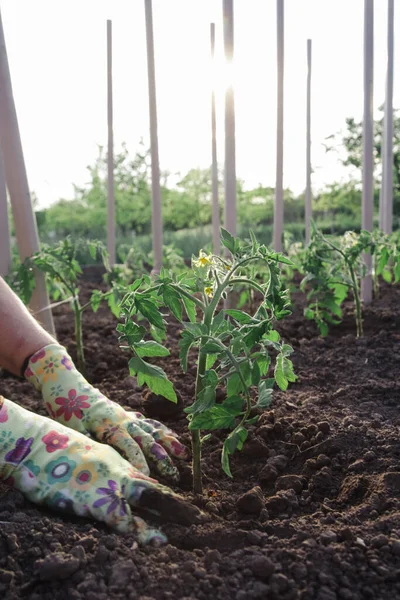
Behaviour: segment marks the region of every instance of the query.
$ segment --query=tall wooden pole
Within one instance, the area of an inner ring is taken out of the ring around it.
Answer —
[[[11,265],[11,253],[10,234],[8,214],[7,193],[5,176],[2,156],[0,152],[0,276],[8,275]]]
[[[36,221],[31,200],[18,123],[13,93],[2,20],[0,14],[0,143],[3,155],[4,167],[6,182],[10,197],[13,214],[16,235],[20,256],[22,261],[39,250],[39,241]],[[33,293],[30,306],[34,314],[38,313],[39,320],[50,333],[54,335],[54,326],[50,309],[46,309],[49,301],[43,273],[35,272],[36,287]]]
[[[213,82],[211,101],[211,116],[212,150],[212,166],[211,170],[212,180],[212,228],[213,250],[215,254],[220,255],[220,225],[219,202],[219,190],[218,171],[217,148],[216,119],[216,104],[214,83]],[[212,63],[214,63],[215,51],[215,23],[210,23],[210,30],[211,54]]]
[[[362,179],[363,183],[362,204],[362,226],[364,230],[372,231],[373,225],[373,208],[374,190],[373,169],[374,165],[373,156],[373,79],[374,35],[374,0],[364,0],[364,106],[363,129],[363,166]],[[372,279],[371,275],[372,263],[372,258],[370,254],[365,254],[364,258],[367,268],[367,274],[361,283],[361,291],[363,303],[369,303],[372,299]]]
[[[380,198],[380,228],[388,234],[392,232],[393,210],[393,82],[394,60],[394,0],[388,0],[387,52],[387,65],[386,94],[384,112],[384,121],[382,145],[382,188]]]
[[[284,95],[284,0],[277,0],[277,136],[276,177],[275,194],[274,217],[273,246],[276,251],[282,251],[283,224],[284,216],[283,193],[283,117]]]
[[[232,235],[236,235],[237,231],[237,215],[236,162],[235,121],[235,112],[234,91],[233,82],[228,82],[225,92],[225,214],[224,221],[225,227]],[[233,0],[223,0],[224,50],[225,48],[225,57],[228,69],[232,65],[234,53],[234,25]]]
[[[306,243],[308,244],[310,240],[312,209],[311,169],[311,79],[312,57],[312,39],[307,39],[307,63],[308,67],[307,80],[307,109],[306,126],[307,130],[306,137],[306,183],[305,206],[305,219]]]
[[[113,91],[112,68],[112,21],[107,19],[107,112],[108,134],[107,172],[107,195],[108,199],[107,240],[107,246],[110,264],[112,267],[116,261],[115,219],[115,200],[114,177],[114,155],[113,132]]]
[[[154,48],[153,26],[152,5],[152,0],[145,0],[146,33],[147,47],[148,80],[150,124],[151,154],[152,192],[152,224],[153,250],[154,262],[153,269],[156,273],[160,271],[162,264],[163,233],[160,177],[158,135],[156,94],[155,71]]]

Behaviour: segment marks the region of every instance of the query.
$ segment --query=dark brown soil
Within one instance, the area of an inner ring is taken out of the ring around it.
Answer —
[[[132,535],[120,536],[95,523],[61,516],[35,507],[24,499],[20,493],[0,487],[0,598],[113,600],[118,599],[260,599],[373,600],[400,598],[400,286],[383,290],[381,297],[364,311],[365,338],[356,340],[351,314],[325,339],[318,338],[314,325],[303,320],[300,296],[296,298],[297,309],[280,328],[284,339],[295,347],[294,362],[299,379],[286,393],[277,393],[272,406],[253,428],[243,450],[232,459],[233,480],[229,480],[220,469],[220,450],[223,436],[215,433],[204,448],[205,499],[201,504],[213,517],[209,523],[195,526],[165,525],[170,544],[162,548],[137,548]],[[118,349],[115,321],[104,307],[97,314],[85,313],[84,334],[90,379],[111,399],[154,416],[158,414],[188,442],[186,418],[180,409],[169,414],[162,405],[143,399],[142,392],[127,372],[126,356]],[[195,364],[184,377],[179,368],[177,343],[179,327],[172,323],[168,329],[172,356],[162,364],[175,383],[185,406],[193,401]],[[0,390],[7,397],[41,413],[40,397],[28,384],[3,373],[0,379]],[[56,309],[56,322],[59,339],[74,356],[73,323],[68,307]],[[179,490],[190,497],[190,467],[184,464]],[[94,285],[85,285],[84,296]]]

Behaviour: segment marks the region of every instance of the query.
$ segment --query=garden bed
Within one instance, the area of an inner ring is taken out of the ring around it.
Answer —
[[[365,338],[356,340],[354,320],[349,316],[326,339],[318,338],[315,325],[302,317],[302,295],[295,296],[296,310],[278,329],[285,340],[294,347],[293,362],[299,380],[285,393],[276,391],[273,404],[253,427],[242,452],[236,452],[231,461],[233,480],[228,479],[220,468],[220,453],[224,432],[214,434],[203,450],[205,497],[200,504],[212,517],[208,523],[188,528],[171,524],[163,526],[170,544],[162,548],[137,548],[133,535],[116,535],[95,522],[61,516],[35,507],[17,492],[0,485],[0,595],[5,598],[112,600],[117,598],[160,599],[307,599],[328,600],[400,598],[400,287],[385,287],[377,300],[364,311]],[[118,347],[115,320],[106,307],[95,313],[84,313],[84,338],[90,380],[114,401],[164,421],[189,443],[184,412],[173,405],[147,403],[128,372],[126,357]],[[171,323],[168,328],[171,357],[159,360],[187,406],[193,402],[195,367],[183,376],[178,357],[178,324]],[[0,392],[10,399],[43,414],[39,396],[29,384],[4,373],[0,378]],[[55,310],[58,337],[74,357],[73,318],[67,306]],[[182,464],[180,487],[174,488],[192,499],[189,464]],[[95,286],[87,282],[83,290],[84,300]]]

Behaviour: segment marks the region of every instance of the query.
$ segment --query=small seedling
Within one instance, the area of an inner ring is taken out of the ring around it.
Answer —
[[[186,372],[193,357],[190,351],[195,350],[197,354],[197,370],[194,403],[186,408],[192,439],[193,467],[193,485],[195,493],[202,493],[201,446],[211,435],[201,436],[201,432],[225,429],[230,430],[223,445],[222,456],[222,469],[231,477],[229,458],[235,451],[241,449],[248,435],[248,427],[258,416],[251,418],[251,408],[264,409],[270,405],[274,383],[283,391],[296,379],[290,358],[293,348],[283,342],[274,327],[275,322],[290,314],[287,291],[280,280],[280,263],[291,263],[286,257],[259,244],[252,234],[250,243],[240,241],[222,229],[222,243],[232,255],[230,259],[202,252],[192,259],[192,269],[178,276],[164,268],[157,279],[152,280],[146,275],[134,282],[120,304],[122,323],[118,325],[122,347],[134,354],[129,362],[130,374],[137,377],[139,385],[146,385],[155,393],[176,403],[176,396],[173,386],[161,368],[144,360],[150,357],[164,357],[170,353],[162,343],[165,339],[166,323],[162,310],[167,308],[183,327],[179,344],[182,370]],[[239,286],[247,286],[258,291],[262,300],[253,315],[238,309],[222,309],[223,301]],[[262,262],[266,269],[265,282],[261,283],[246,276],[250,264]],[[148,320],[153,340],[145,340],[147,330],[137,317]],[[221,404],[216,401],[217,387],[226,389],[226,397]],[[258,389],[257,398],[253,401],[252,389]]]
[[[312,287],[306,298],[311,301],[304,314],[306,318],[315,320],[322,335],[327,335],[330,324],[340,324],[342,317],[342,310],[341,306],[351,289],[354,300],[357,337],[362,336],[363,332],[360,292],[360,280],[368,274],[362,253],[373,251],[374,245],[373,235],[369,232],[363,230],[358,234],[349,231],[337,241],[325,236],[314,227],[310,243],[304,255],[302,267],[306,275],[302,282],[303,290],[307,283]]]
[[[81,241],[74,242],[68,237],[54,246],[43,245],[42,249],[24,262],[19,271],[21,294],[24,301],[28,304],[34,287],[33,269],[37,268],[45,274],[50,295],[54,301],[70,302],[74,313],[76,350],[78,368],[85,377],[86,371],[82,333],[82,314],[90,306],[96,311],[102,299],[106,299],[115,315],[120,315],[117,308],[119,299],[116,288],[104,293],[98,290],[94,291],[90,301],[82,305],[79,299],[79,284],[78,280],[82,270],[76,256],[81,252],[89,251],[91,256],[94,260],[100,257],[107,269],[108,261],[107,253],[102,243],[97,241]]]

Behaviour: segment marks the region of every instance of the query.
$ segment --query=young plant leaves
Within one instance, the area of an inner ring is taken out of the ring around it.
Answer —
[[[230,433],[224,443],[222,453],[221,461],[222,467],[225,473],[232,479],[232,474],[230,469],[229,460],[229,456],[233,454],[237,450],[241,450],[246,439],[248,435],[248,431],[242,426]]]
[[[135,304],[137,309],[152,325],[158,329],[164,329],[164,323],[163,319],[156,302],[150,300],[136,295],[135,300]]]
[[[177,397],[172,384],[168,379],[166,373],[159,367],[146,362],[139,357],[132,357],[129,362],[129,366],[130,374],[137,377],[139,387],[146,384],[154,394],[160,395],[175,403],[177,402]]]
[[[144,357],[162,357],[169,356],[170,354],[169,350],[160,344],[155,341],[142,341],[135,344],[134,348],[139,357],[143,358]]]

